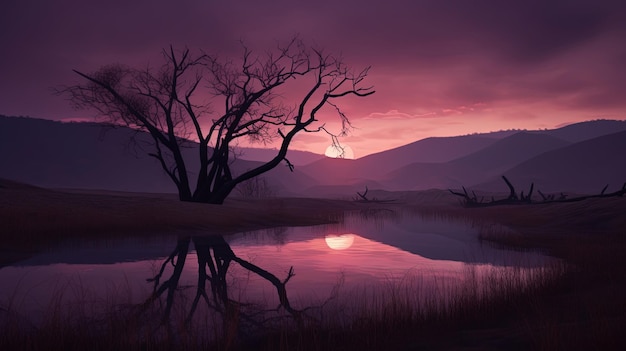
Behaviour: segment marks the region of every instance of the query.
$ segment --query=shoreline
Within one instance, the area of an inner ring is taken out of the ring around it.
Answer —
[[[381,192],[379,198],[396,200],[392,202],[361,202],[336,199],[306,198],[229,199],[222,205],[181,202],[172,194],[161,194],[110,192],[90,190],[52,190],[4,181],[0,190],[0,222],[3,228],[0,235],[3,245],[0,251],[0,268],[17,258],[6,257],[16,253],[31,254],[59,240],[90,236],[99,237],[141,236],[177,230],[206,230],[208,236],[213,233],[226,235],[243,231],[285,226],[301,226],[332,223],[340,220],[347,211],[372,211],[384,209],[399,212],[407,211],[449,216],[508,228],[507,233],[489,231],[481,233],[481,239],[518,248],[536,248],[557,251],[563,236],[617,235],[626,229],[626,197],[587,200],[579,202],[525,205],[513,205],[479,208],[463,208],[457,198],[443,190],[433,190],[413,192]]]

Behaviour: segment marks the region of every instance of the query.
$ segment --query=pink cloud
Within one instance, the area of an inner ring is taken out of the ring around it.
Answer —
[[[410,119],[427,118],[438,115],[436,112],[427,112],[419,114],[412,114],[404,113],[394,109],[395,110],[390,110],[386,112],[380,113],[382,112],[374,112],[362,118],[365,119]]]

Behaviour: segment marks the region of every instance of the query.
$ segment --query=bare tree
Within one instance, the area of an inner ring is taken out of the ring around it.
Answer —
[[[361,86],[370,68],[354,72],[337,57],[306,46],[297,37],[284,46],[256,55],[244,44],[242,58],[237,61],[225,61],[203,53],[194,54],[188,48],[178,52],[171,47],[163,52],[165,62],[162,67],[137,69],[119,65],[108,65],[91,74],[74,71],[84,79],[84,83],[63,88],[59,92],[67,96],[76,108],[96,109],[109,123],[128,126],[149,133],[153,141],[153,150],[149,154],[160,162],[161,166],[177,187],[180,200],[221,204],[238,184],[262,174],[285,162],[293,171],[293,166],[286,157],[289,146],[296,134],[303,132],[328,132],[336,143],[338,135],[345,134],[350,126],[349,120],[336,103],[337,99],[351,95],[363,97],[374,93],[371,86]],[[280,147],[272,159],[239,175],[231,172],[232,148],[242,138],[265,143],[279,139]],[[184,159],[182,151],[190,139],[198,140],[199,170],[194,184],[189,169],[189,160]],[[328,105],[338,116],[343,130],[332,135],[317,118],[319,110]],[[294,105],[285,102],[284,92],[295,93],[302,90]],[[311,84],[303,90],[301,81]],[[300,89],[290,88],[294,83]]]

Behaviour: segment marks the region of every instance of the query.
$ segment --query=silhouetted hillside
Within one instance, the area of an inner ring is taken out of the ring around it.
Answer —
[[[478,168],[452,164],[453,163],[415,163],[408,165],[389,173],[384,177],[383,182],[385,189],[394,190],[424,190],[436,188],[441,189],[460,186],[468,179],[483,179],[483,173]]]
[[[299,168],[303,172],[308,175],[317,180],[318,183],[326,185],[330,185],[349,184],[360,181],[364,179],[369,178],[370,174],[364,174],[359,171],[359,166],[363,164],[359,159],[355,160],[351,159],[333,158],[325,158]]]
[[[605,185],[609,184],[607,191],[618,190],[626,180],[626,165],[624,153],[626,149],[626,130],[573,144],[559,149],[544,153],[522,163],[504,172],[514,185],[522,189],[527,189],[533,181],[536,188],[544,192],[567,191],[585,193],[599,193]],[[490,181],[482,183],[473,187],[478,189],[508,191],[502,180],[495,178]]]
[[[38,186],[49,187],[87,188],[128,191],[163,192],[175,192],[175,188],[156,160],[147,156],[140,149],[148,139],[143,135],[137,135],[136,144],[129,143],[131,135],[130,130],[123,128],[118,129],[106,128],[96,123],[63,123],[45,120],[28,118],[14,118],[0,117],[0,177],[21,181]]]
[[[626,132],[612,134],[569,145],[569,140],[584,139],[599,133],[626,127],[626,121],[591,121],[548,131],[518,132],[514,134],[495,132],[493,138],[487,134],[423,139],[407,145],[354,160],[327,158],[305,152],[289,151],[288,157],[292,163],[296,162],[296,171],[292,172],[283,164],[263,176],[277,196],[351,196],[365,188],[389,190],[413,190],[455,188],[477,184],[485,190],[507,191],[499,176],[506,173],[519,187],[527,187],[533,180],[544,191],[567,191],[598,192],[607,182],[616,187],[626,181],[622,150],[626,150]],[[94,123],[64,123],[30,118],[0,117],[0,177],[47,188],[81,188],[141,192],[176,192],[175,187],[156,160],[146,155],[146,151],[151,151],[150,136],[125,128],[113,128]],[[232,164],[234,175],[255,167],[260,163],[244,159],[267,159],[273,150],[248,149]],[[185,149],[185,155],[192,180],[197,174],[197,153],[191,143],[189,148]],[[318,159],[308,164],[303,164],[312,159]]]
[[[388,188],[394,190],[408,189],[419,190],[434,188],[457,188],[464,185],[477,183],[498,175],[505,170],[537,155],[569,144],[569,143],[548,135],[524,132],[519,132],[499,140],[488,146],[472,154],[444,163],[414,163],[400,168],[386,175],[384,185]]]
[[[468,155],[484,148],[496,142],[499,139],[482,136],[467,135],[469,136],[445,137],[433,137],[424,139],[396,148],[382,152],[366,156],[358,160],[369,165],[374,174],[381,175],[408,164],[417,162],[438,163],[448,162],[454,159]]]
[[[571,144],[568,142],[550,135],[526,132],[519,132],[499,140],[483,149],[469,155],[454,160],[449,163],[459,166],[479,168],[478,169],[491,172],[501,172],[520,163],[544,152],[550,151]]]
[[[461,136],[459,137],[448,137],[428,138],[400,147],[373,154],[354,160],[335,159],[327,158],[312,163],[300,168],[303,172],[318,180],[321,184],[332,185],[349,184],[371,182],[380,179],[389,172],[407,165],[419,162],[443,163],[458,157],[466,155],[481,149],[497,141],[496,139],[474,136]]]
[[[236,148],[236,152],[240,152],[239,158],[244,160],[253,161],[266,162],[272,159],[277,154],[278,150],[274,149],[254,148]],[[298,150],[289,150],[287,156],[287,157],[292,164],[296,166],[302,166],[326,158],[326,156],[310,152]]]
[[[150,137],[146,134],[137,132],[128,128],[114,128],[95,123],[64,123],[47,120],[30,118],[0,117],[0,177],[49,188],[78,188],[141,192],[177,192],[175,187],[156,159],[147,156],[146,151],[152,152]],[[280,166],[267,174],[268,181],[277,194],[287,194],[311,185],[314,181],[305,175],[299,175],[297,170],[292,173],[285,167]],[[197,152],[191,147],[184,150],[191,178],[196,177],[198,167]],[[241,172],[254,167],[260,163],[238,159],[233,166],[234,172]]]
[[[547,134],[570,142],[578,142],[621,131],[626,131],[626,121],[612,120],[594,120],[571,124],[557,129],[543,131],[539,131],[539,133]]]

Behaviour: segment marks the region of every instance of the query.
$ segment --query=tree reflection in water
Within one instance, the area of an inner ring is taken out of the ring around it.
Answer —
[[[196,292],[185,320],[187,324],[191,322],[200,302],[203,301],[212,310],[218,312],[221,317],[222,327],[225,333],[240,328],[243,321],[256,326],[263,326],[267,321],[267,313],[272,311],[275,318],[277,313],[284,312],[281,317],[290,316],[300,325],[303,311],[293,308],[287,296],[286,284],[294,275],[293,266],[283,280],[268,271],[254,264],[235,255],[223,236],[202,236],[184,237],[179,239],[175,248],[162,264],[157,274],[147,281],[154,283],[151,296],[142,305],[141,311],[145,311],[156,302],[161,302],[165,294],[165,305],[162,317],[161,324],[169,324],[176,293],[180,289],[179,285],[190,247],[192,241],[197,254],[198,264],[198,271]],[[279,304],[275,309],[253,309],[251,305],[243,303],[234,299],[229,296],[229,287],[227,281],[227,273],[233,261],[246,270],[255,274],[271,283],[275,288],[278,296]],[[173,268],[170,278],[164,280],[164,273],[169,263]],[[210,295],[207,291],[207,281],[209,283]]]

